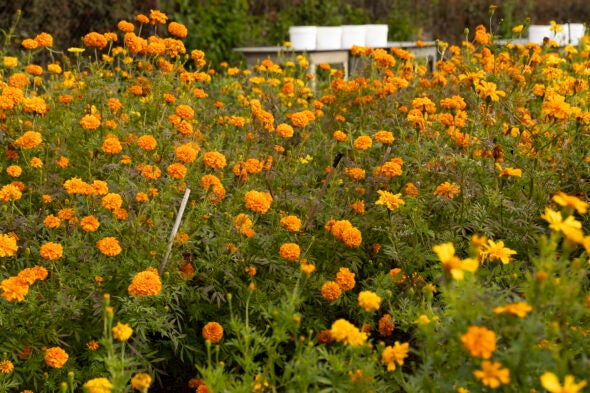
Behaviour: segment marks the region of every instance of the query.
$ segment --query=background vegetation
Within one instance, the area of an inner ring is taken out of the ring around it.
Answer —
[[[492,4],[498,5],[493,22],[495,32],[506,34],[513,25],[524,23],[527,17],[534,24],[548,24],[551,19],[559,23],[574,22],[584,22],[590,20],[590,10],[584,0],[534,0],[516,1],[452,0],[448,1],[430,0],[217,0],[152,0],[139,2],[130,0],[112,1],[72,0],[67,2],[52,0],[10,1],[0,7],[0,26],[10,26],[18,10],[23,10],[18,33],[31,37],[42,31],[51,31],[59,44],[63,46],[79,44],[82,36],[91,31],[103,32],[111,29],[119,20],[128,18],[138,12],[148,13],[150,9],[160,9],[177,21],[186,25],[190,35],[185,42],[189,47],[204,49],[213,64],[223,60],[239,61],[239,55],[231,52],[231,48],[240,46],[280,44],[287,39],[289,26],[306,24],[329,25],[375,23],[389,24],[390,40],[438,39],[458,44],[464,36],[465,26],[473,29],[479,24],[489,25],[488,7]]]

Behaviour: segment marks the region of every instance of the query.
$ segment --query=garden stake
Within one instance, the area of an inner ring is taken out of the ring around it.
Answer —
[[[325,181],[320,191],[317,196],[313,206],[309,213],[307,221],[304,227],[304,230],[307,230],[311,224],[319,203],[325,192],[327,188],[329,182],[335,171],[338,164],[343,156],[343,153],[339,152],[334,159],[332,166],[330,169],[330,171],[326,177]]]
[[[160,277],[162,274],[172,249],[173,242],[179,227],[190,193],[190,188],[187,187],[180,206],[169,240],[166,252],[161,263],[159,270]]]

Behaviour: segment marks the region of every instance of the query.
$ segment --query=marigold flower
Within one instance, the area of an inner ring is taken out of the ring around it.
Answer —
[[[97,116],[90,114],[83,116],[81,120],[80,119],[80,124],[84,129],[91,130],[97,129],[100,125],[100,120]]]
[[[500,260],[504,264],[508,264],[510,260],[511,256],[517,254],[517,252],[504,246],[504,242],[502,241],[495,242],[489,239],[486,244],[482,247],[480,254],[483,258],[488,257],[489,261]]]
[[[25,68],[25,72],[28,74],[36,76],[38,76],[42,75],[43,71],[43,69],[41,66],[34,64],[28,64]]]
[[[107,46],[108,42],[107,38],[102,34],[95,32],[90,32],[83,37],[83,42],[86,47],[90,48],[94,48],[100,50],[104,49]]]
[[[554,373],[550,372],[546,372],[541,375],[540,379],[542,386],[546,389],[551,393],[577,393],[581,391],[583,387],[587,386],[587,381],[584,380],[578,383],[575,382],[574,376],[566,374],[563,387],[559,382],[559,379]]]
[[[83,386],[87,391],[89,393],[111,393],[113,385],[107,378],[101,377],[99,378],[95,378],[87,381]]]
[[[347,247],[352,248],[357,248],[361,245],[362,241],[362,235],[359,229],[355,227],[353,227],[345,230],[342,234],[342,240]]]
[[[300,219],[296,216],[292,215],[288,216],[286,216],[280,219],[280,227],[285,229],[290,232],[299,232],[301,228],[302,223]]]
[[[347,267],[341,267],[336,275],[336,282],[340,288],[345,291],[353,289],[356,283],[355,280],[355,274],[351,272]]]
[[[375,133],[374,138],[377,142],[379,142],[383,144],[389,144],[393,143],[395,139],[392,133],[388,131],[382,130],[380,130]]]
[[[40,247],[40,256],[45,259],[50,260],[56,260],[60,258],[63,254],[63,247],[61,244],[52,242],[47,242]]]
[[[358,300],[359,306],[367,312],[374,310],[378,310],[382,299],[375,293],[371,291],[361,291],[358,296]]]
[[[333,137],[334,139],[339,142],[343,142],[347,139],[347,135],[343,132],[339,130],[335,131],[334,130]]]
[[[19,302],[23,300],[27,294],[29,289],[29,285],[21,277],[13,276],[3,280],[0,284],[0,288],[2,292],[1,296],[5,298],[9,302],[15,301]]]
[[[208,322],[202,329],[202,335],[205,340],[209,340],[210,342],[215,343],[220,342],[223,337],[223,332],[224,334],[223,328],[219,323],[215,322]]]
[[[253,212],[261,214],[265,214],[269,209],[273,200],[272,196],[269,193],[253,190],[246,193],[244,197],[245,203],[245,207]]]
[[[44,220],[44,224],[46,227],[51,229],[59,227],[61,223],[61,220],[57,217],[52,214],[50,215],[48,215]]]
[[[95,242],[100,252],[104,255],[111,257],[117,256],[121,253],[122,249],[117,239],[113,237],[105,237]]]
[[[170,165],[169,165],[166,170],[169,176],[175,179],[181,179],[185,177],[187,172],[187,170],[186,166],[180,163],[174,163]]]
[[[437,196],[442,197],[446,197],[450,199],[454,199],[455,196],[460,192],[460,188],[457,184],[453,183],[449,183],[448,181],[439,185],[434,192],[434,195]]]
[[[484,360],[481,365],[482,369],[473,371],[474,377],[481,381],[484,386],[488,386],[489,388],[494,389],[498,388],[502,384],[506,384],[510,383],[510,374],[509,369],[505,368],[502,369],[502,364],[498,362],[492,362]]]
[[[162,288],[162,284],[158,273],[156,269],[150,267],[143,271],[136,274],[133,278],[132,283],[128,286],[128,291],[130,295],[142,297],[149,296],[154,296],[159,294]]]
[[[381,336],[386,337],[390,336],[395,328],[395,324],[391,315],[389,314],[384,314],[379,320],[378,325],[378,329]]]
[[[353,167],[351,168],[346,168],[345,170],[345,174],[352,180],[359,181],[364,179],[365,177],[365,170],[361,168],[357,167]]]
[[[44,166],[43,162],[40,158],[36,157],[32,157],[34,158],[31,158],[30,164],[32,168],[36,168],[38,169],[43,167]]]
[[[290,138],[294,135],[294,132],[293,127],[285,123],[280,123],[276,128],[277,135],[285,139]]]
[[[115,193],[109,193],[102,197],[101,201],[101,205],[105,208],[111,210],[113,210],[121,207],[123,202],[122,198],[119,194]]]
[[[123,147],[120,141],[117,136],[110,134],[108,134],[103,142],[103,143],[101,147],[104,153],[109,155],[113,155],[117,154],[121,152]]]
[[[150,10],[150,12],[149,16],[151,24],[166,24],[168,18],[167,15],[158,10]],[[138,16],[138,21],[139,19],[139,14]]]
[[[10,374],[14,369],[14,364],[9,360],[4,360],[0,362],[0,372],[4,374]]]
[[[17,276],[20,279],[28,285],[32,285],[38,280],[43,280],[47,277],[48,273],[44,267],[40,266],[36,266],[32,268],[26,268],[20,271]]]
[[[16,185],[12,184],[10,184],[3,186],[0,190],[0,200],[6,203],[6,202],[19,200],[22,196],[22,192]]]
[[[297,244],[293,243],[285,243],[280,246],[280,248],[279,253],[282,258],[289,261],[296,261],[300,256],[300,248]]]
[[[22,173],[22,169],[20,166],[16,165],[12,165],[6,168],[6,172],[9,176],[14,177],[19,177]]]
[[[395,210],[406,203],[401,198],[401,193],[395,194],[395,195],[387,191],[378,190],[379,195],[380,195],[379,199],[374,203],[377,205],[384,205],[391,211]]]
[[[185,25],[175,22],[170,22],[168,26],[168,32],[173,35],[179,38],[185,38],[188,34],[188,30]]]
[[[419,195],[419,191],[413,183],[407,183],[404,189],[405,194],[410,197],[416,197]]]
[[[23,40],[22,40],[21,44],[25,49],[29,49],[29,50],[38,48],[39,44],[38,42],[33,39],[28,38]]]
[[[17,57],[13,57],[5,56],[3,59],[3,66],[7,68],[13,68],[18,66],[18,59]]]
[[[332,325],[330,330],[330,334],[332,338],[336,341],[341,342],[348,345],[355,346],[363,345],[366,341],[368,336],[366,332],[362,332],[356,327],[352,324],[344,319],[337,319]]]
[[[589,203],[578,198],[577,197],[568,195],[560,191],[553,196],[552,200],[558,204],[563,207],[574,209],[580,214],[586,214],[588,210]]]
[[[472,356],[485,359],[489,359],[496,350],[496,336],[495,332],[484,327],[476,326],[470,326],[465,334],[461,335],[461,341],[464,347]]]
[[[327,281],[322,285],[321,290],[321,294],[324,299],[331,302],[336,300],[340,298],[342,294],[342,290],[341,289],[337,283],[332,281]]]
[[[175,152],[176,158],[180,161],[184,163],[189,163],[193,162],[196,158],[199,151],[198,146],[192,143],[187,143],[176,147]]]
[[[142,372],[135,374],[131,379],[131,385],[133,389],[140,390],[147,390],[150,386],[152,382],[152,379],[150,375],[146,373],[140,373]]]
[[[223,154],[216,151],[212,151],[210,152],[206,152],[203,156],[203,160],[206,166],[216,169],[221,169],[225,167],[227,163],[226,160],[225,156]]]
[[[387,366],[387,371],[394,371],[398,365],[400,366],[404,364],[404,360],[407,356],[409,351],[409,343],[400,344],[399,341],[395,341],[394,346],[386,346],[381,355],[381,363],[386,364]]]
[[[62,368],[67,361],[69,357],[66,351],[59,347],[53,347],[45,350],[44,360],[46,364],[50,367],[55,368]]]
[[[140,148],[141,149],[145,151],[150,151],[155,149],[157,145],[157,140],[151,135],[143,135],[138,138],[136,142],[137,144]]]
[[[99,345],[97,341],[95,340],[89,340],[91,341],[87,342],[86,347],[91,351],[96,351],[99,347]]]
[[[357,138],[356,138],[354,142],[353,143],[353,147],[357,150],[365,151],[372,147],[372,139],[368,136],[361,136]]]
[[[532,309],[530,305],[525,302],[518,302],[516,303],[508,304],[504,306],[495,307],[493,310],[495,314],[507,313],[515,315],[523,319]]]
[[[123,342],[128,340],[131,336],[133,334],[133,330],[128,324],[124,324],[120,322],[117,322],[116,327],[115,325],[112,329],[112,334],[113,338]]]
[[[29,113],[37,114],[41,116],[45,116],[49,111],[49,107],[46,103],[43,98],[39,97],[29,97],[23,99],[22,106],[24,112]]]

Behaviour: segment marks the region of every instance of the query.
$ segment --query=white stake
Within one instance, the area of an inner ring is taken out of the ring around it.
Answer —
[[[172,231],[170,235],[166,253],[161,263],[159,271],[159,275],[161,276],[170,254],[172,248],[173,242],[180,225],[185,208],[191,191],[187,186],[179,209],[176,218]]]

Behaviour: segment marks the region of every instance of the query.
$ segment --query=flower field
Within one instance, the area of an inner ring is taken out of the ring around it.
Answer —
[[[213,68],[207,61],[206,48],[185,48],[186,27],[157,10],[117,24],[112,31],[84,35],[79,47],[57,52],[50,32],[21,38],[17,25],[7,32],[0,63],[0,305],[0,392],[487,392],[582,392],[590,374],[589,198],[590,194],[590,36],[577,46],[497,44],[488,29],[479,25],[460,46],[437,42],[440,59],[433,70],[403,49],[352,48],[364,68],[344,81],[342,71],[322,63],[312,91],[307,58],[286,52],[280,64],[266,60],[253,69],[226,64]]]

